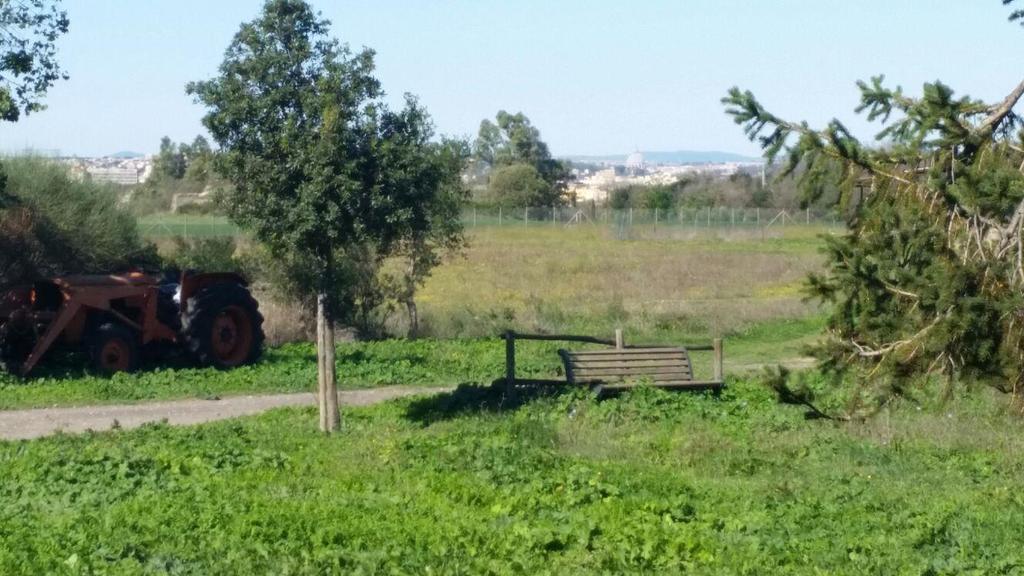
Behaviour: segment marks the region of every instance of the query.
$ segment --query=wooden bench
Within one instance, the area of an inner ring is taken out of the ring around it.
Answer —
[[[716,355],[715,376],[714,380],[695,380],[688,350],[682,347],[656,347],[612,348],[600,350],[572,351],[563,349],[558,351],[564,365],[567,383],[591,385],[599,392],[624,390],[645,382],[655,387],[675,389],[720,389],[724,386],[720,366],[720,343],[715,347]]]
[[[724,387],[722,340],[716,338],[712,343],[681,346],[646,345],[626,347],[621,330],[616,330],[615,340],[607,340],[589,336],[533,334],[522,334],[507,330],[502,334],[506,347],[506,373],[504,379],[507,391],[511,394],[517,386],[557,386],[563,384],[562,380],[539,379],[521,379],[516,377],[516,340],[565,341],[602,345],[608,348],[583,351],[558,350],[565,368],[566,381],[570,384],[590,385],[600,393],[627,389],[646,381],[657,387],[694,390],[711,389],[717,391]],[[714,355],[713,364],[713,378],[709,380],[695,380],[689,354],[692,351],[712,351]]]

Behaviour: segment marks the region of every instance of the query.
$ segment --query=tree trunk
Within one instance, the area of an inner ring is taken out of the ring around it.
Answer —
[[[408,337],[412,338],[416,338],[419,333],[418,310],[414,298],[409,298],[405,303],[409,319],[409,326]]]
[[[340,423],[335,368],[335,348],[334,325],[327,309],[327,295],[321,291],[317,298],[317,341],[318,373],[318,399],[320,415],[320,427],[323,432],[328,433],[335,431]]]
[[[324,364],[325,354],[323,353],[325,345],[324,334],[324,316],[319,298],[318,296],[317,315],[316,340],[317,370],[317,402],[319,410],[319,426],[322,432],[327,430],[326,389],[324,376],[325,372]]]

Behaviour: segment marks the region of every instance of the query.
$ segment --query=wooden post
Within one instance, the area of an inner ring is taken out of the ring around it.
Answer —
[[[528,227],[529,219],[528,207],[524,207],[524,227]]]
[[[632,206],[630,206],[629,211],[629,225],[632,226],[633,224],[633,210]]]
[[[316,332],[317,362],[317,382],[318,386],[317,395],[317,399],[319,415],[319,427],[322,432],[326,432],[328,428],[327,406],[325,376],[326,376],[324,347],[325,343],[323,324],[320,307],[320,299],[318,296],[318,307]]]
[[[655,231],[657,230],[657,226],[659,217],[659,210],[656,206],[654,213],[654,227]]]
[[[505,332],[504,336],[506,341],[506,392],[511,393],[513,389],[515,380],[515,333],[511,330]]]
[[[716,338],[713,340],[714,360],[714,373],[713,380],[718,381],[722,381],[724,372],[723,369],[723,347],[721,338]]]
[[[623,349],[624,345],[623,332],[621,328],[615,330],[615,345],[616,349]]]
[[[336,345],[333,319],[328,318],[325,336],[326,340],[325,353],[325,365],[327,369],[327,375],[325,379],[325,384],[327,405],[328,431],[333,433],[340,425],[340,414],[338,400],[337,381],[335,372],[336,368]]]
[[[330,433],[336,430],[340,422],[336,384],[333,321],[329,316],[327,308],[327,295],[321,292],[317,299],[318,386],[318,396],[320,416],[320,427],[323,432]]]
[[[805,209],[806,217],[806,224],[808,225],[810,224],[810,220],[809,207]]]
[[[498,223],[500,227],[502,224],[502,208],[503,207],[499,206],[499,221]]]

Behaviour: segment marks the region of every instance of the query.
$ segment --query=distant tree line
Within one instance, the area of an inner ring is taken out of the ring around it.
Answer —
[[[632,184],[613,189],[608,195],[608,206],[614,209],[639,209],[668,211],[710,207],[800,209],[812,206],[827,206],[838,194],[837,186],[823,191],[821,197],[810,202],[799,190],[800,175],[776,178],[774,173],[779,169],[770,169],[763,185],[760,172],[742,171],[726,176],[702,175],[686,176],[671,184]]]

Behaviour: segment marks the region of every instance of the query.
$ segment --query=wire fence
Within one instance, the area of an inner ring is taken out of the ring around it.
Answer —
[[[843,220],[836,211],[810,209],[794,210],[763,208],[707,207],[664,210],[656,209],[615,209],[597,206],[573,207],[558,206],[522,208],[485,207],[468,207],[462,211],[462,222],[467,229],[492,227],[551,228],[606,227],[622,235],[636,228],[644,231],[671,230],[700,230],[747,229],[764,231],[798,226],[813,227],[843,227]],[[138,223],[142,237],[154,240],[178,237],[193,239],[242,236],[243,232],[226,218],[217,216],[164,215],[141,218]]]
[[[138,220],[138,228],[141,235],[146,239],[156,240],[180,237],[187,239],[193,239],[240,236],[244,232],[225,217],[215,216],[194,216],[176,214],[145,217]]]
[[[810,209],[794,210],[762,208],[704,207],[699,208],[655,209],[617,209],[596,206],[570,207],[557,207],[508,208],[494,207],[470,207],[463,210],[462,221],[468,227],[503,226],[548,226],[601,225],[617,227],[626,226],[654,226],[704,228],[808,226],[843,226],[842,219],[838,213],[830,210]]]

